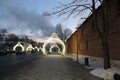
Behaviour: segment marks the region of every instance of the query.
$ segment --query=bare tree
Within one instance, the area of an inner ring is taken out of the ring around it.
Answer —
[[[83,14],[85,14],[87,10],[87,14],[89,11],[88,17],[93,11],[93,7],[96,9],[99,5],[100,4],[102,3],[102,0],[73,0],[69,3],[67,4],[59,3],[62,5],[56,8],[58,9],[56,11],[51,13],[51,14],[55,14],[59,16],[63,16],[63,15],[67,17],[65,18],[68,18],[72,16],[81,16],[82,14],[82,18],[80,19],[86,19],[87,17],[88,16],[84,17],[83,18]]]
[[[111,67],[110,60],[109,50],[108,39],[109,26],[109,22],[107,21],[109,21],[108,16],[109,5],[107,4],[107,0],[105,0],[103,1],[102,10],[102,19],[103,23],[102,27],[102,31],[101,32],[99,27],[97,27],[97,31],[99,32],[99,36],[100,36],[103,50],[104,62],[104,69],[107,69]],[[97,23],[97,22],[96,21],[96,23]],[[98,26],[98,25],[97,24],[97,26]],[[99,29],[98,30],[98,28],[99,28]]]
[[[9,34],[7,39],[5,40],[10,41],[19,41],[19,37],[14,34]]]
[[[6,38],[6,34],[4,34],[8,32],[7,31],[6,29],[0,29],[0,40],[4,40],[2,39]]]
[[[56,32],[60,39],[63,40],[63,32],[62,25],[61,24],[57,24],[56,27]]]
[[[93,15],[93,19],[94,25],[93,23],[94,27],[95,27],[93,32],[98,32],[99,36],[101,40],[101,44],[103,49],[104,65],[104,69],[107,69],[111,67],[110,62],[109,52],[108,39],[109,26],[108,19],[108,12],[109,6],[108,8],[107,1],[109,0],[71,0],[73,1],[67,4],[62,4],[61,2],[61,6],[57,8],[57,11],[52,13],[53,14],[58,14],[56,15],[61,16],[65,15],[64,16],[66,15],[67,17],[68,18],[72,16],[79,16],[83,13],[85,13],[85,11],[89,12],[88,17],[90,13],[91,14]],[[103,23],[101,27],[99,27],[98,22],[97,14],[96,10],[99,5],[101,5],[102,9],[102,19]],[[87,17],[82,17],[85,18]]]
[[[72,31],[69,29],[64,27],[60,24],[57,24],[56,27],[56,32],[60,39],[64,41],[72,34]]]

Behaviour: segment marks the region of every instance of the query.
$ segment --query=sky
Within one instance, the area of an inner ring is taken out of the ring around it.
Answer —
[[[19,0],[17,1],[19,4],[23,4],[28,10],[37,12],[37,13],[41,14],[45,12],[50,12],[56,10],[56,7],[60,6],[60,3],[64,3],[64,4],[69,2],[72,0],[67,1],[69,0]],[[79,18],[74,18],[66,19],[53,15],[50,21],[55,27],[58,23],[61,23],[67,27],[73,30],[74,31],[78,24],[77,23],[79,22]]]
[[[60,23],[68,29],[70,29],[72,32],[73,33],[81,22],[80,22],[78,17],[72,17],[68,19],[64,19],[63,17],[59,17],[55,15],[49,16],[45,16],[45,14],[51,12],[51,11],[55,11],[57,9],[56,7],[60,6],[60,3],[67,3],[72,0],[0,0],[0,29],[3,28],[7,29],[8,33],[13,33],[19,35],[27,35],[28,37],[38,41],[44,41],[48,36],[48,35],[52,34],[55,30],[56,25]]]

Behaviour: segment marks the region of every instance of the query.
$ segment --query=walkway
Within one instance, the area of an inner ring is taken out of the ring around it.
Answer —
[[[46,56],[33,58],[29,60],[22,62],[21,62],[18,64],[13,64],[6,66],[2,68],[0,68],[0,80],[101,80],[103,79],[99,79],[91,75],[90,76],[89,70],[86,69],[82,67],[83,66],[79,64],[72,61],[71,59],[57,55],[49,55],[51,56]]]

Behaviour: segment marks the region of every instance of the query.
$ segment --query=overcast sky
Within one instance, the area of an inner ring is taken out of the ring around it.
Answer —
[[[60,5],[59,3],[66,3],[72,0],[0,0],[0,28],[5,28],[7,29],[9,33],[14,33],[20,35],[26,35],[35,40],[41,40],[46,38],[46,36],[53,33],[55,29],[55,26],[59,23],[60,23],[65,26],[65,27],[71,29],[74,33],[75,29],[80,22],[79,23],[79,18],[70,18],[66,20],[65,20],[54,15],[50,16],[45,16],[45,13],[52,11],[53,11],[57,8],[56,7]]]

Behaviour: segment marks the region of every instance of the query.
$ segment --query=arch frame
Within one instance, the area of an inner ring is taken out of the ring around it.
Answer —
[[[28,50],[31,49],[33,50],[34,49],[32,45],[30,44],[26,49],[26,51],[30,51]]]
[[[17,51],[16,50],[17,47],[21,47],[22,48],[22,52],[26,51],[25,50],[24,46],[19,42],[13,47],[13,51]]]
[[[57,48],[58,49],[58,53],[60,53],[60,48],[56,45],[52,45],[50,48],[50,52],[54,52],[52,50],[53,48]]]
[[[43,49],[43,54],[46,55],[49,53],[46,51],[47,44],[52,43],[58,43],[62,45],[62,48],[61,55],[65,55],[65,45],[63,41],[58,37],[56,33],[53,33],[51,37],[49,38],[48,39],[48,40],[44,42],[43,48],[42,51]]]

